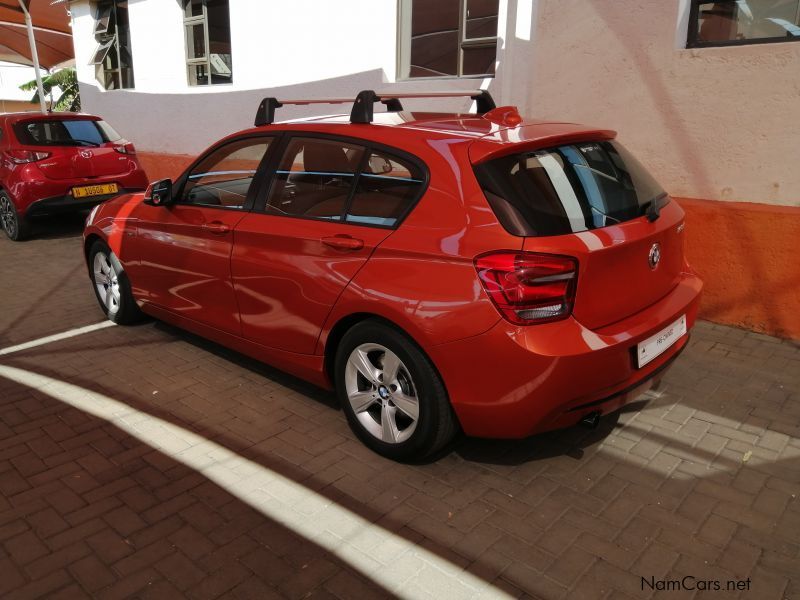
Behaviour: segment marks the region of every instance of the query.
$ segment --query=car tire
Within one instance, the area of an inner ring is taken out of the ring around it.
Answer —
[[[129,280],[121,264],[116,256],[104,242],[98,240],[92,246],[89,253],[89,273],[98,302],[109,320],[121,325],[133,324],[142,320],[143,316],[132,294]]]
[[[430,360],[414,342],[400,331],[377,320],[367,320],[356,324],[343,336],[335,357],[334,376],[337,394],[351,428],[363,443],[379,454],[391,459],[403,461],[424,459],[444,447],[454,436],[458,428],[443,382]]]
[[[26,219],[20,216],[13,202],[7,192],[0,190],[0,226],[6,234],[8,238],[14,241],[23,241],[29,234],[29,225]]]

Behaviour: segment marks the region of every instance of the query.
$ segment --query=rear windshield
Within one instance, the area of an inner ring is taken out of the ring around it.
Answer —
[[[597,141],[570,145],[501,157],[476,166],[476,174],[487,198],[499,220],[511,234],[527,236],[552,236],[590,230],[630,220],[645,214],[651,202],[663,204],[667,201],[666,193],[639,162],[617,141]]]
[[[15,131],[20,143],[27,145],[52,146],[97,146],[118,140],[122,137],[109,125],[103,121],[91,120],[78,120],[74,119],[66,120],[52,119],[54,120],[43,120],[23,121],[15,125]]]

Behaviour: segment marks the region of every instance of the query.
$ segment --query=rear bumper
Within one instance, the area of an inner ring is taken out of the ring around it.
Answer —
[[[29,205],[25,214],[26,217],[31,217],[69,213],[89,209],[115,197],[125,194],[133,193],[141,190],[126,189],[120,188],[118,192],[113,194],[77,199],[71,195],[55,196],[38,200]]]
[[[33,162],[31,163],[8,184],[8,189],[19,214],[23,216],[35,216],[49,214],[57,214],[87,209],[116,196],[146,189],[148,181],[144,171],[139,169],[113,176],[107,176],[90,179],[68,179],[58,180],[45,178]],[[89,185],[109,184],[116,183],[120,189],[116,194],[76,199],[70,193],[74,187]]]
[[[692,274],[685,274],[677,287],[654,305],[613,325],[590,331],[573,318],[558,322],[528,327],[518,327],[503,321],[482,335],[430,348],[429,353],[444,379],[452,404],[464,430],[468,435],[496,438],[522,438],[532,434],[577,424],[582,417],[594,412],[606,414],[633,400],[658,380],[688,342],[688,334],[660,356],[642,368],[636,368],[636,345],[686,314],[688,329],[694,326],[703,282]]]

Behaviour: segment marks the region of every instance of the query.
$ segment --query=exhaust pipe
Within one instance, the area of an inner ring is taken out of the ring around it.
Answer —
[[[596,429],[599,425],[601,413],[597,410],[586,415],[580,419],[579,424],[584,427],[592,430]]]

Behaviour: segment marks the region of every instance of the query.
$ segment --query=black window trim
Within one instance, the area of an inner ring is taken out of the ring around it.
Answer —
[[[366,227],[379,229],[396,230],[410,214],[427,191],[430,180],[430,172],[425,162],[418,157],[401,149],[365,139],[341,135],[299,130],[284,130],[282,143],[275,145],[279,148],[266,170],[265,185],[261,186],[255,205],[250,211],[269,217],[289,218],[344,225]],[[334,220],[311,216],[293,215],[278,215],[266,211],[266,204],[277,177],[277,167],[293,137],[338,141],[345,144],[363,147],[365,151],[353,181],[352,188],[343,208],[342,219]],[[349,210],[356,191],[361,172],[373,149],[408,161],[419,169],[422,177],[419,190],[393,225],[386,225],[349,221],[344,218]]]
[[[174,206],[198,207],[240,212],[240,213],[251,212],[262,191],[264,181],[270,179],[268,168],[271,164],[273,156],[277,153],[278,148],[283,147],[283,137],[282,132],[258,132],[237,136],[220,142],[209,148],[190,164],[176,180],[174,187]],[[242,207],[234,207],[186,202],[182,200],[183,195],[190,173],[205,160],[210,156],[228,145],[250,139],[264,139],[269,137],[270,141],[267,151],[258,166],[244,203]]]
[[[701,4],[709,3],[710,0],[690,0],[690,10],[686,45],[686,49],[739,46],[761,44],[796,42],[800,41],[800,36],[771,37],[767,38],[757,38],[736,40],[714,41],[702,41],[698,40],[699,30],[699,9]]]

